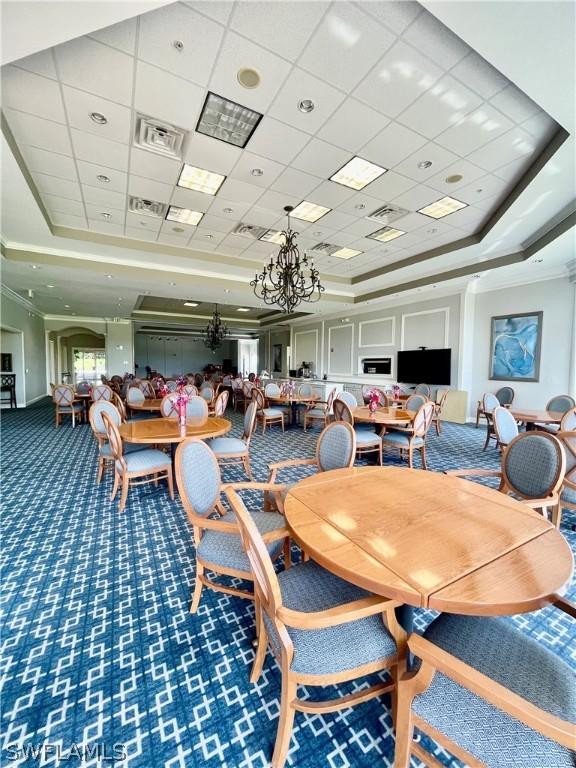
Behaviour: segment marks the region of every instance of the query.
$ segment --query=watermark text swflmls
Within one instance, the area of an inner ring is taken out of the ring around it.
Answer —
[[[6,747],[6,756],[9,761],[19,761],[23,762],[32,761],[43,763],[49,759],[55,759],[59,763],[84,764],[91,760],[97,759],[103,764],[113,765],[124,761],[127,757],[127,750],[124,744],[116,743],[112,745],[97,742],[89,744],[74,743],[70,745],[64,745],[55,743],[29,744],[21,746],[13,744]]]

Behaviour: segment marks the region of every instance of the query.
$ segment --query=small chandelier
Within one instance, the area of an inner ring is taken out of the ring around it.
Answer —
[[[204,345],[213,352],[221,346],[226,337],[230,332],[226,324],[222,319],[218,309],[218,305],[215,303],[215,309],[211,319],[209,321],[204,332]]]
[[[262,273],[255,275],[255,279],[250,283],[256,296],[268,305],[278,305],[285,313],[290,313],[302,302],[314,302],[319,300],[324,288],[319,281],[319,272],[315,269],[313,259],[309,262],[306,252],[301,259],[295,240],[297,233],[290,230],[290,214],[293,209],[292,205],[284,208],[287,214],[288,223],[286,231],[281,233],[284,237],[284,241],[279,250],[275,264],[272,255],[269,263],[264,265]]]

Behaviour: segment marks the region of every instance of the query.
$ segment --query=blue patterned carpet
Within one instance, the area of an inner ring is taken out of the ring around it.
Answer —
[[[267,767],[275,737],[279,707],[280,671],[269,655],[260,682],[253,686],[247,681],[252,660],[253,610],[247,602],[205,590],[197,616],[188,613],[195,559],[189,527],[178,500],[171,503],[163,486],[131,489],[125,514],[109,501],[110,479],[95,487],[96,446],[89,427],[64,425],[55,431],[51,404],[46,401],[28,409],[2,413],[3,542],[2,646],[2,765],[112,765],[145,768],[207,766],[237,768]],[[369,768],[393,764],[393,740],[387,699],[323,716],[297,715],[288,764],[305,768]],[[431,470],[468,466],[496,467],[500,461],[494,448],[481,453],[485,430],[447,424],[439,438],[433,433],[428,444]],[[266,480],[268,461],[313,455],[318,429],[305,436],[299,428],[282,435],[275,429],[252,439],[253,466],[257,480]],[[576,667],[576,629],[559,612],[548,610],[509,619]],[[59,760],[57,746],[66,754],[74,745],[89,745],[85,759]],[[575,516],[565,512],[563,531],[576,548]],[[53,744],[40,758],[22,756],[16,749],[32,749]],[[416,625],[424,627],[433,614],[419,610]],[[438,748],[435,753],[446,766],[458,766]],[[235,469],[226,471],[225,480],[242,479]],[[301,470],[281,477],[290,481],[305,474]],[[113,762],[113,746],[127,757]],[[239,415],[234,417],[236,436],[241,432]]]

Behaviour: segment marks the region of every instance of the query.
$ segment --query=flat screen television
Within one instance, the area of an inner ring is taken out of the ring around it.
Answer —
[[[407,350],[398,352],[397,369],[397,379],[399,383],[414,384],[423,383],[435,385],[449,385],[451,381],[451,349],[427,349],[423,350]]]

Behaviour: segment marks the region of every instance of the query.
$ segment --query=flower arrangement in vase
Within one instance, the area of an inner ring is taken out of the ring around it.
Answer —
[[[187,394],[183,392],[180,392],[174,402],[175,405],[178,412],[178,416],[180,429],[180,436],[185,437],[186,435],[186,408],[189,398]]]
[[[177,389],[180,390],[187,385],[188,381],[186,376],[182,375],[177,378],[176,383]]]
[[[160,398],[162,398],[169,394],[170,394],[170,392],[166,384],[167,383],[162,383],[158,390],[158,394]]]
[[[375,413],[380,402],[380,393],[376,390],[371,390],[369,394],[369,398],[368,407],[371,415],[375,414]]]
[[[399,385],[398,384],[394,384],[392,388],[393,398],[396,401],[398,401],[400,397],[401,390]]]

